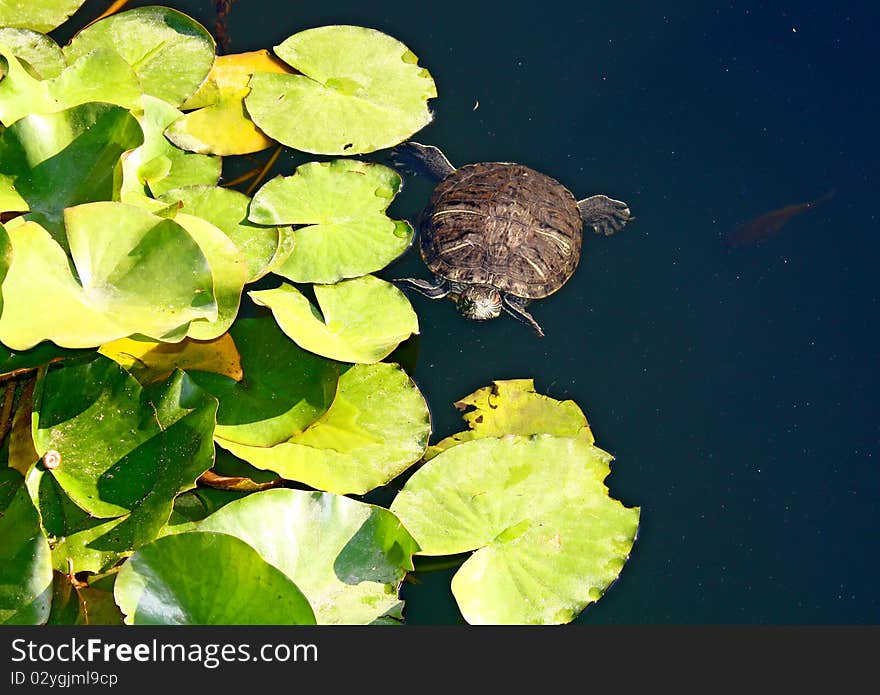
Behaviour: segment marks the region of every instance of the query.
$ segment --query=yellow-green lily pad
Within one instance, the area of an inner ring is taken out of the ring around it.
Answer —
[[[65,22],[80,6],[84,4],[85,0],[0,0],[0,25],[7,27],[17,27],[30,29],[40,32],[48,32]]]
[[[42,79],[57,77],[67,64],[60,46],[50,37],[45,34],[28,29],[7,26],[0,26],[0,45],[8,47],[16,57],[23,61]]]

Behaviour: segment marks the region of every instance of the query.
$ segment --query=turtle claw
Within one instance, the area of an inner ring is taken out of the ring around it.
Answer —
[[[577,205],[585,225],[591,226],[595,232],[609,236],[621,230],[626,224],[634,219],[627,204],[622,201],[616,200],[604,195],[596,195],[589,198],[579,201]]]
[[[425,175],[437,182],[454,172],[455,168],[437,147],[410,141],[402,144],[392,149],[390,157],[394,167],[400,171],[413,175]]]
[[[532,328],[535,333],[540,337],[546,336],[542,328],[525,308],[527,301],[504,294],[502,297],[502,306],[505,311],[514,317]]]

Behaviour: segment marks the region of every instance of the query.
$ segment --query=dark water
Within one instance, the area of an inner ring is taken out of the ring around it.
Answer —
[[[627,201],[638,220],[614,238],[589,237],[579,271],[561,291],[531,308],[548,335],[542,340],[508,317],[483,325],[461,320],[451,303],[412,298],[423,326],[415,378],[431,404],[437,437],[462,428],[451,402],[496,378],[533,377],[540,392],[577,401],[587,413],[599,445],[617,456],[608,482],[612,495],[643,510],[639,538],[617,584],[578,620],[585,623],[878,623],[878,376],[878,175],[877,4],[872,2],[588,2],[369,2],[237,0],[228,18],[233,52],[272,46],[298,30],[336,22],[379,28],[408,44],[436,79],[435,121],[416,138],[441,147],[455,164],[492,160],[519,161],[556,177],[581,197],[600,192]],[[721,238],[739,223],[772,209],[820,196],[834,187],[833,200],[790,221],[776,237],[759,246],[728,251]],[[439,572],[405,589],[408,619],[415,623],[452,623],[460,619],[448,587],[451,573]],[[431,187],[413,179],[391,209],[397,216],[415,216]],[[428,275],[414,250],[383,276]],[[168,2],[212,26],[212,2]],[[281,160],[284,174],[305,158]]]

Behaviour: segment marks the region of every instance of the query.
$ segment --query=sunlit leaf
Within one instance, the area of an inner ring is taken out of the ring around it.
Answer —
[[[603,481],[609,473],[610,455],[590,444],[586,437],[523,436],[511,435],[501,438],[483,438],[452,447],[421,467],[407,482],[390,507],[421,546],[421,555],[444,555],[476,550],[453,577],[452,590],[464,618],[471,624],[555,624],[571,622],[588,604],[598,600],[619,574],[632,548],[638,525],[639,508],[627,508],[609,496]]]
[[[166,203],[180,202],[182,212],[201,217],[220,229],[232,240],[246,260],[248,267],[247,282],[252,282],[260,278],[286,259],[293,249],[293,232],[288,226],[259,226],[248,221],[247,217],[250,198],[236,190],[214,186],[190,186],[169,191],[160,197]]]
[[[112,360],[99,356],[93,361],[49,370],[42,384],[42,396],[35,407],[34,441],[41,457],[48,451],[55,451],[61,463],[50,471],[66,494],[81,508],[95,517],[110,518],[127,515],[100,549],[124,550],[137,547],[155,537],[170,515],[175,495],[194,486],[196,478],[212,466],[213,458],[212,434],[215,422],[216,400],[205,393],[182,372],[177,372],[165,382],[144,388]]]
[[[28,28],[40,32],[47,32],[64,23],[86,0],[0,0],[0,26]]]
[[[30,499],[21,474],[9,468],[0,468],[0,624],[17,625],[44,623],[49,616],[51,596],[52,571],[49,546],[40,526],[39,516]]]
[[[194,93],[209,72],[214,58],[214,41],[206,29],[189,16],[167,7],[151,6],[137,8],[112,15],[81,30],[64,49],[68,63],[96,48],[108,48],[116,51],[133,67],[145,93],[178,106]]]
[[[0,133],[0,207],[5,211],[32,211],[28,217],[49,229],[59,240],[63,240],[62,217],[65,208],[83,203],[111,199],[114,191],[114,169],[123,152],[143,143],[143,134],[137,121],[126,109],[109,104],[89,103],[54,114],[27,116]]]
[[[405,295],[392,284],[368,275],[329,285],[315,285],[314,290],[320,311],[301,293],[291,285],[283,284],[276,289],[248,292],[254,303],[270,308],[281,329],[302,347],[314,353],[344,362],[375,363],[386,357],[404,340],[418,331],[418,319]]]
[[[342,494],[363,494],[390,481],[418,460],[424,452],[430,432],[430,416],[424,399],[413,382],[399,366],[385,363],[370,365],[355,365],[340,377],[337,393],[328,411],[306,430],[284,442],[271,447],[244,446],[217,437],[217,442],[232,453],[259,468],[271,470],[290,480],[297,480],[317,489]]]
[[[238,381],[216,374],[193,372],[190,377],[219,400],[216,435],[228,441],[255,446],[271,446],[302,432],[326,412],[334,398],[341,365],[301,349],[282,332],[270,317],[238,319],[228,334],[234,341],[240,355],[244,377]]]
[[[532,379],[495,380],[492,385],[480,389],[456,402],[455,406],[461,410],[471,409],[462,416],[470,428],[446,438],[428,448],[425,456],[426,460],[459,443],[485,437],[499,437],[509,434],[529,435],[541,433],[553,434],[559,436],[585,436],[590,444],[593,440],[584,413],[572,400],[560,401],[545,395],[536,393]]]
[[[31,75],[14,55],[13,49],[0,45],[0,53],[7,66],[6,73],[0,83],[0,121],[8,126],[29,115],[54,113],[92,102],[106,102],[129,109],[139,106],[142,90],[134,72],[121,56],[112,50],[98,49],[80,57],[64,68],[57,77],[41,80]]]
[[[341,25],[319,27],[296,33],[274,48],[278,56],[302,74],[292,76],[257,72],[250,80],[251,93],[244,99],[249,114],[260,129],[279,142],[303,151],[331,155],[349,155],[369,152],[399,144],[432,120],[426,101],[437,96],[435,84],[429,72],[417,64],[417,57],[401,42],[376,30],[362,27]]]
[[[173,220],[161,219],[135,206],[106,202],[76,206],[65,211],[67,237],[78,279],[71,274],[69,258],[59,244],[38,224],[30,222],[9,231],[14,257],[3,287],[5,303],[0,321],[0,341],[14,350],[27,350],[46,338],[63,347],[92,347],[137,333],[158,337],[198,318],[217,321],[217,306],[213,300],[214,285],[207,259],[190,234]]]
[[[230,334],[224,334],[218,338],[208,341],[199,341],[188,339],[175,343],[160,342],[142,338],[125,338],[102,345],[99,352],[117,362],[142,383],[148,383],[167,378],[175,369],[188,370],[201,370],[224,376],[238,382],[243,377],[239,353]]]
[[[274,141],[259,130],[247,114],[243,100],[250,90],[248,83],[253,72],[278,73],[290,73],[291,69],[264,50],[245,53],[216,56],[210,73],[197,92],[181,106],[182,111],[191,111],[172,124],[166,132],[167,137],[178,146],[184,149],[208,154],[229,155],[245,154],[260,151],[272,145]]]
[[[385,211],[400,188],[402,179],[395,171],[381,165],[352,160],[336,160],[331,162],[312,162],[299,166],[293,176],[274,178],[256,192],[250,207],[249,219],[260,224],[288,224],[299,225],[294,232],[296,252],[272,271],[296,282],[329,283],[378,271],[382,269],[407,249],[412,239],[413,230],[407,222],[387,218]]]
[[[251,546],[235,537],[219,533],[200,532],[166,536],[142,547],[123,565],[115,584],[114,594],[128,624],[222,625],[315,624],[314,613],[300,590],[287,576],[264,560]]]
[[[130,191],[157,196],[173,188],[201,184],[213,185],[219,180],[222,163],[220,158],[187,152],[177,147],[167,140],[163,134],[166,127],[182,115],[173,105],[146,94],[143,98],[143,111],[137,116],[144,134],[144,144],[126,155],[123,161],[123,193]]]
[[[413,568],[411,556],[419,548],[397,518],[387,510],[334,494],[285,489],[277,489],[254,494],[229,504],[200,522],[182,526],[177,531],[212,531],[235,536],[254,548],[265,560],[285,573],[302,591],[313,608],[318,624],[364,624],[402,618],[403,603],[398,596],[398,587],[406,572]]]
[[[60,46],[50,37],[45,34],[28,29],[7,26],[0,26],[0,46],[7,46],[15,56],[26,63],[42,79],[57,77],[67,64]]]

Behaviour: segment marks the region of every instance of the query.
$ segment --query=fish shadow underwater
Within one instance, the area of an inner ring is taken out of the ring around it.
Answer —
[[[832,199],[836,193],[836,189],[832,189],[825,194],[813,200],[797,204],[790,205],[770,211],[739,225],[723,237],[724,246],[729,249],[735,249],[759,245],[769,239],[778,236],[791,219],[811,210]]]

